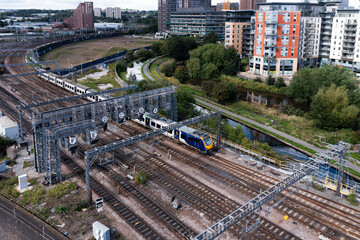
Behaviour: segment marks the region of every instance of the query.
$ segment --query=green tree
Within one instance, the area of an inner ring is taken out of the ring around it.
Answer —
[[[174,76],[173,75],[175,71],[175,68],[173,64],[169,63],[164,63],[166,64],[162,64],[160,68],[160,71],[166,75],[168,77]]]
[[[166,39],[164,48],[164,52],[170,57],[173,58],[178,61],[183,61],[189,59],[189,47],[181,36],[173,36],[168,39]]]
[[[322,87],[315,96],[312,102],[311,107],[310,115],[316,122],[319,127],[329,130],[333,130],[339,127],[349,127],[354,126],[357,115],[359,112],[359,108],[354,105],[349,105],[348,94],[348,90],[343,86],[338,88],[334,83],[328,88]]]
[[[121,73],[127,71],[127,66],[126,62],[122,61],[118,62],[120,63],[117,63],[116,67],[116,71],[119,76],[120,76]]]
[[[133,61],[134,59],[134,52],[132,51],[128,51],[125,56],[127,62],[129,63]]]
[[[236,100],[237,94],[237,90],[235,84],[231,82],[226,81],[222,81],[218,83],[213,90],[213,92],[212,96],[216,98],[222,104],[229,101],[233,101]]]
[[[192,78],[201,78],[201,66],[200,59],[198,58],[192,58],[188,60],[186,66],[187,64],[188,69],[190,70],[190,74]]]
[[[137,50],[134,54],[134,58],[136,59],[143,58],[141,59],[146,60],[153,57],[153,52],[145,49],[141,49]]]
[[[202,88],[207,95],[210,96],[211,96],[216,85],[216,82],[211,80],[207,81],[203,81],[202,84]]]
[[[348,90],[350,95],[357,89],[356,82],[356,77],[353,72],[344,68],[339,68],[333,65],[326,65],[320,68],[304,68],[299,70],[294,76],[290,83],[288,90],[288,95],[298,102],[304,102],[311,103],[312,99],[316,94],[320,88],[325,87],[330,87],[333,83],[337,86],[344,86]]]
[[[164,42],[162,41],[158,41],[153,43],[151,48],[154,53],[158,55],[161,55],[162,53],[162,48],[164,44]]]
[[[219,39],[217,33],[216,33],[213,31],[210,32],[210,33],[204,36],[203,40],[203,44],[213,43],[213,44],[217,43],[217,42]]]
[[[202,77],[203,75],[205,79],[217,79],[220,75],[220,73],[218,69],[214,63],[209,63],[205,65],[203,65],[202,73]]]
[[[10,139],[1,135],[0,136],[0,156],[4,156],[6,153],[7,146],[8,147],[12,145],[15,142]]]
[[[190,76],[188,70],[185,66],[178,66],[175,71],[174,76],[176,78],[183,84],[189,81],[190,80]]]
[[[197,116],[199,114],[194,105],[196,103],[195,99],[192,94],[188,91],[184,89],[180,88],[177,88],[177,102],[178,120],[180,121]]]
[[[275,84],[275,78],[270,75],[269,75],[266,82],[268,86],[269,85],[270,86]]]
[[[284,79],[280,77],[281,78],[278,78],[275,84],[275,87],[279,88],[284,87],[286,87],[285,80]]]

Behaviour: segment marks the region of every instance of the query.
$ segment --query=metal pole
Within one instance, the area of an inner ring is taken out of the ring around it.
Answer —
[[[217,146],[216,146],[218,151],[220,150],[221,142],[221,114],[219,111],[217,121]]]
[[[86,154],[85,158],[86,164],[86,173],[85,171],[86,176],[86,180],[87,194],[87,200],[89,207],[92,202],[91,190],[90,183],[90,177],[89,173],[90,169],[89,164],[89,158]]]
[[[20,136],[22,142],[24,139],[23,129],[23,125],[22,112],[23,111],[19,110],[19,115],[20,121],[19,119],[20,123]]]

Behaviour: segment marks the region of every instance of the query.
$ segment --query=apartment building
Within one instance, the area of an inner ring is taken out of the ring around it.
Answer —
[[[177,8],[210,8],[211,6],[211,0],[177,0]]]
[[[238,1],[240,2],[240,9],[238,10],[254,10],[259,9],[258,3],[263,3],[267,1],[265,0],[242,0]]]
[[[170,19],[171,29],[170,33],[176,35],[183,35],[197,37],[201,38],[213,31],[218,34],[219,40],[224,40],[224,34],[225,12],[216,12],[215,10],[206,8],[183,8],[179,9],[172,13]]]
[[[113,8],[111,7],[107,7],[106,10],[106,17],[109,18],[121,19],[121,8],[117,7]]]
[[[243,11],[226,11],[225,34],[224,43],[225,47],[233,46],[236,50],[238,55],[242,58],[247,58],[251,55],[253,51],[254,35],[254,31],[253,26],[255,25],[251,23],[251,18],[255,15],[255,11],[251,10],[247,10]]]
[[[64,26],[73,29],[90,29],[94,28],[94,18],[93,3],[91,2],[83,2],[85,3],[80,3],[76,9],[75,10],[72,16],[64,20]]]
[[[169,32],[170,30],[170,14],[176,11],[177,4],[177,0],[159,0],[158,3],[158,32],[164,33],[165,32]]]
[[[332,21],[331,38],[330,53],[329,60],[331,64],[335,64],[341,66],[351,69],[360,69],[360,9],[350,9],[348,10],[337,10],[335,15]]]
[[[255,28],[254,57],[250,58],[249,71],[254,74],[267,75],[292,75],[297,71],[299,47],[300,25],[301,11],[259,11],[256,13]]]
[[[97,17],[101,17],[101,12],[102,14],[101,8],[96,8],[92,9],[94,10],[94,16]]]

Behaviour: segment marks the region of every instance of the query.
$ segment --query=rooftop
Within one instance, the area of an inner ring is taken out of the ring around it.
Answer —
[[[8,116],[1,116],[0,119],[0,126],[4,128],[9,128],[18,126],[18,124],[10,119]]]

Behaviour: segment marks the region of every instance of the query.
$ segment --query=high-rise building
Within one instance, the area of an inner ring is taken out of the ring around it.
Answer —
[[[258,7],[257,3],[263,3],[267,1],[265,0],[240,0],[240,10],[254,10],[259,9],[259,5]]]
[[[239,3],[231,2],[225,2],[225,4],[223,3],[218,3],[216,6],[216,11],[220,11],[233,10],[239,10]]]
[[[169,32],[170,30],[170,14],[176,11],[177,1],[178,0],[159,0],[158,3],[158,32]]]
[[[300,25],[301,11],[258,11],[256,14],[254,51],[254,55],[250,60],[249,71],[255,74],[266,75],[292,75],[297,71],[298,61],[298,52],[300,29]]]
[[[233,46],[236,50],[238,55],[242,58],[247,58],[251,56],[253,52],[254,36],[251,31],[254,24],[251,23],[251,18],[255,15],[255,11],[251,10],[247,10],[243,11],[230,11],[226,12],[225,33],[225,47]]]
[[[177,8],[210,8],[211,6],[211,0],[177,0]]]
[[[106,17],[109,18],[121,19],[121,8],[117,7],[113,8],[111,7],[107,7],[106,10]]]
[[[94,16],[97,17],[101,17],[101,8],[94,8]]]
[[[90,29],[94,28],[94,18],[93,3],[91,2],[83,2],[85,3],[80,3],[78,7],[75,10],[72,16],[64,20],[64,25],[69,28],[74,29]]]
[[[224,40],[224,34],[225,12],[218,12],[212,9],[206,8],[181,8],[171,14],[171,34],[178,35],[194,36],[203,37],[211,32],[215,32],[218,36],[220,40]]]

